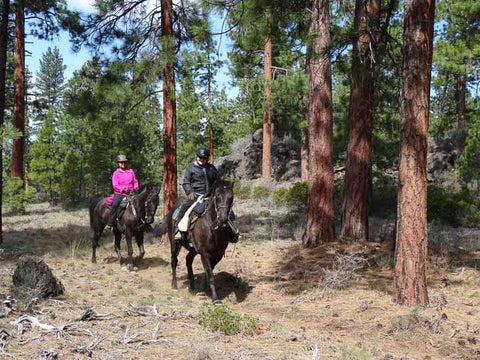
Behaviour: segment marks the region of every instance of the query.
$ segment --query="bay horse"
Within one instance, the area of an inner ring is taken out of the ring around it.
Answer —
[[[177,286],[176,268],[178,261],[178,255],[182,246],[188,250],[186,257],[186,263],[188,275],[190,291],[194,291],[195,287],[194,275],[192,267],[193,261],[196,255],[199,254],[206,274],[206,280],[211,290],[212,299],[213,303],[220,303],[217,294],[214,281],[213,271],[215,267],[224,255],[229,242],[237,242],[234,234],[228,222],[234,199],[233,189],[234,183],[226,180],[220,180],[214,190],[213,194],[210,198],[206,199],[206,213],[195,222],[193,229],[189,228],[187,238],[184,237],[180,240],[174,238],[174,234],[169,232],[169,237],[171,248],[172,288],[176,290]],[[154,236],[158,237],[168,232],[168,228],[173,229],[172,210],[165,217],[155,230]]]
[[[121,266],[121,256],[120,245],[123,232],[125,235],[128,253],[128,270],[134,270],[132,237],[135,237],[139,250],[139,255],[135,262],[137,266],[142,259],[145,253],[144,246],[144,232],[154,220],[154,216],[159,203],[159,197],[160,187],[146,186],[138,190],[136,194],[129,195],[127,200],[129,203],[122,217],[112,223],[115,240],[115,250],[118,258],[118,262]],[[110,210],[106,203],[106,198],[97,198],[91,200],[89,208],[92,249],[92,263],[96,263],[96,250],[101,235],[109,220]]]

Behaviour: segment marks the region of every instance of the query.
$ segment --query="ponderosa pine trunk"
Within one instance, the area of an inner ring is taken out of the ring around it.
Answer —
[[[461,132],[465,129],[466,123],[466,93],[465,78],[465,74],[459,74],[457,80],[457,86],[456,90],[457,94],[457,132]]]
[[[24,158],[25,136],[25,55],[25,20],[23,3],[19,2],[16,6],[15,13],[15,59],[14,82],[14,110],[13,114],[14,120],[14,126],[16,130],[21,135],[13,139],[11,171],[11,176],[24,180]]]
[[[370,180],[371,150],[371,142],[373,127],[374,70],[376,43],[372,35],[375,31],[380,12],[380,5],[378,0],[356,0],[355,9],[354,30],[357,37],[353,44],[349,117],[348,122],[349,134],[345,178],[345,187],[343,207],[341,238],[345,240],[368,241],[369,234],[368,215],[368,207]]]
[[[174,66],[174,60],[175,54],[174,47],[173,26],[172,22],[173,18],[172,0],[161,0],[161,9],[162,41],[165,60],[165,64],[163,70],[163,136],[164,150],[163,154],[164,158],[164,214],[167,214],[174,206],[177,195],[177,180],[176,157],[176,108],[175,89]],[[170,234],[172,229],[168,229]]]
[[[307,226],[302,239],[303,245],[307,247],[315,247],[322,243],[333,240],[334,235],[333,212],[333,199],[334,195],[333,176],[333,129],[331,61],[329,50],[330,43],[329,24],[329,0],[314,0],[312,19],[310,30],[313,39],[309,62],[310,85],[309,124],[309,197]]]
[[[430,84],[432,56],[434,12],[434,0],[406,0],[404,7],[404,17],[403,54],[404,58],[403,73],[403,97],[402,101],[403,117],[401,126],[399,182],[397,216],[396,251],[395,255],[394,298],[397,303],[409,305],[428,305],[428,297],[426,281],[427,253],[428,234],[426,198],[427,192],[427,148]]]
[[[308,181],[308,149],[309,145],[308,136],[308,128],[304,126],[301,130],[301,180],[304,181]]]
[[[4,122],[5,108],[6,74],[7,54],[8,32],[8,24],[10,9],[10,0],[3,0],[2,11],[2,21],[0,27],[0,128],[3,127]],[[3,200],[3,176],[0,176],[0,243],[3,243],[3,220],[2,216]],[[3,171],[3,141],[0,141],[0,171]]]
[[[271,154],[272,132],[272,51],[273,51],[271,27],[272,27],[272,9],[268,6],[265,12],[267,32],[265,41],[264,58],[264,105],[263,128],[262,177],[265,182],[269,182],[271,179]]]
[[[207,87],[208,95],[208,111],[209,135],[209,139],[210,157],[209,162],[214,165],[214,149],[215,151],[214,143],[214,139],[213,116],[212,112],[213,108],[212,100],[211,81],[212,77],[211,68],[211,64],[209,64],[208,67],[208,83]]]

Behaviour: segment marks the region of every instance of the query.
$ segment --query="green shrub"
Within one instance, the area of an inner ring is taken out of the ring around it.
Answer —
[[[262,217],[269,217],[271,216],[271,212],[268,210],[262,210],[259,212],[259,216]]]
[[[249,199],[251,196],[251,185],[249,184],[242,185],[240,182],[237,182],[236,184],[235,182],[234,193],[235,198],[242,199]]]
[[[308,182],[301,181],[296,183],[290,188],[280,188],[274,191],[273,195],[275,204],[290,207],[303,207],[307,206],[308,202]]]
[[[286,205],[289,191],[289,189],[284,187],[274,190],[273,195],[274,203],[278,205]]]
[[[279,219],[278,225],[282,228],[287,228],[285,229],[293,230],[297,224],[299,219],[298,218],[297,216],[289,214],[287,214]]]
[[[253,335],[258,332],[259,324],[259,319],[249,315],[239,315],[234,312],[225,305],[211,305],[205,307],[198,315],[199,323],[204,329],[212,331],[219,331],[227,335],[243,334],[244,335]]]
[[[262,200],[268,198],[269,194],[269,190],[268,187],[264,186],[258,186],[254,188],[253,193],[253,198],[257,200]]]
[[[33,196],[34,190],[29,190],[28,192],[23,189],[23,181],[19,178],[7,178],[4,189],[3,203],[5,207],[9,209],[13,213],[25,213],[25,210],[28,203],[33,200]]]
[[[480,203],[478,199],[474,197],[471,191],[466,188],[454,192],[452,189],[436,185],[429,185],[427,192],[427,215],[428,221],[438,221],[454,227],[462,226],[475,227],[480,225]]]

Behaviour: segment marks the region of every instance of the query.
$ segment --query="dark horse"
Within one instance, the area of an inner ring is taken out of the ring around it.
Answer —
[[[154,216],[159,202],[159,187],[145,186],[135,194],[129,197],[128,201],[129,203],[122,217],[113,223],[113,230],[115,238],[115,250],[117,254],[119,264],[121,264],[121,256],[120,245],[122,234],[124,232],[128,250],[128,270],[134,270],[132,255],[133,257],[132,236],[135,237],[139,250],[139,254],[135,264],[139,264],[145,253],[143,242],[144,240],[144,232],[154,220]],[[109,219],[110,210],[106,203],[106,198],[97,199],[91,199],[89,210],[90,218],[92,249],[92,263],[96,263],[96,249],[98,245],[99,239]]]
[[[188,236],[191,241],[174,239],[173,234],[169,233],[171,249],[172,283],[172,288],[177,289],[176,269],[178,261],[177,257],[182,246],[188,250],[186,260],[189,282],[189,287],[192,292],[195,288],[194,277],[192,266],[193,261],[196,255],[200,254],[206,277],[207,282],[210,287],[212,296],[212,301],[216,303],[220,302],[217,295],[214,281],[213,270],[217,263],[221,260],[224,255],[229,242],[233,242],[235,238],[232,230],[228,223],[229,216],[232,209],[233,199],[233,182],[221,180],[217,185],[211,197],[207,200],[206,209],[206,213],[196,221],[193,230],[189,230]],[[171,211],[162,221],[155,231],[155,236],[160,236],[167,232],[169,227],[173,228]]]

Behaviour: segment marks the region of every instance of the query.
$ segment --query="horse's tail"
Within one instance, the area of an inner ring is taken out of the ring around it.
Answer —
[[[169,224],[173,223],[172,222],[172,219],[173,213],[175,209],[172,209],[172,210],[168,212],[166,216],[162,218],[158,225],[156,225],[153,232],[153,236],[156,238],[159,238],[168,232]]]
[[[95,197],[89,199],[89,211],[90,225],[93,230],[94,228],[95,223],[95,219],[94,212],[96,207],[101,198],[97,197]]]

